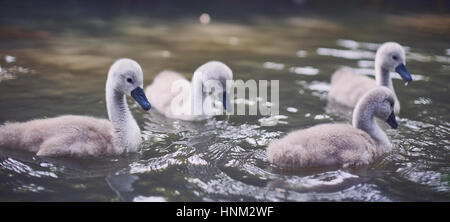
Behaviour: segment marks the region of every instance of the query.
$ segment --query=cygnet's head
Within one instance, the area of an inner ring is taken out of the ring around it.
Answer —
[[[109,70],[108,74],[107,87],[110,87],[114,90],[130,96],[136,100],[144,110],[150,110],[151,106],[143,90],[143,73],[141,68],[139,64],[135,61],[131,59],[126,58],[122,58],[115,61]]]
[[[377,51],[376,56],[376,62],[383,68],[390,71],[394,71],[398,73],[402,77],[404,81],[412,81],[412,77],[406,68],[406,59],[405,52],[401,45],[397,43],[393,42],[387,42],[382,44]]]
[[[359,101],[355,110],[359,110],[365,112],[369,112],[369,108],[372,111],[374,116],[383,120],[387,122],[394,129],[398,127],[398,124],[395,117],[394,112],[395,97],[392,91],[388,88],[383,86],[373,88],[366,93],[364,95]],[[358,107],[365,106],[367,110],[362,110]],[[355,115],[359,115],[356,112]]]
[[[219,87],[223,91],[221,92],[222,96],[222,103],[225,111],[231,111],[231,107],[229,98],[227,95],[227,80],[233,80],[233,75],[232,71],[228,66],[221,62],[217,61],[210,61],[198,67],[195,73],[200,73],[201,78],[202,86],[208,88],[215,85],[213,84],[217,82],[220,86]],[[199,81],[198,79],[193,81]]]

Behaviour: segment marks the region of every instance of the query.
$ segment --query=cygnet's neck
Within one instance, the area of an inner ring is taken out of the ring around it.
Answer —
[[[354,110],[352,123],[354,127],[364,131],[372,137],[379,147],[389,150],[390,148],[390,143],[388,138],[384,131],[379,127],[375,120],[374,116],[375,104],[370,103],[367,101],[360,101],[357,105]]]
[[[377,56],[375,63],[375,76],[376,82],[378,86],[383,86],[387,87],[392,90],[392,93],[393,91],[395,96],[395,89],[394,91],[392,80],[390,75],[390,71],[387,69],[382,67],[381,63]]]
[[[376,77],[375,75],[376,81],[378,86],[384,86],[393,89],[392,86],[392,81],[390,75],[390,71],[386,69],[381,66],[380,62],[377,61],[375,65],[375,71]]]
[[[132,151],[136,151],[140,143],[141,138],[140,135],[140,130],[127,105],[126,98],[124,94],[114,89],[109,81],[108,81],[106,85],[106,99],[107,109],[108,115],[113,127],[113,141],[115,141],[116,151],[120,152],[121,150]]]
[[[396,94],[393,85],[392,80],[390,76],[390,72],[389,70],[382,67],[380,61],[376,59],[375,68],[376,75],[375,77],[377,86],[384,86],[388,88],[393,92],[395,100],[395,112],[398,113],[400,109],[400,105]]]

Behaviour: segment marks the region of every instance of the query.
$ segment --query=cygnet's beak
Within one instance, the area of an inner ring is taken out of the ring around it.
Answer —
[[[142,88],[138,87],[131,91],[131,95],[135,100],[135,101],[139,103],[142,108],[146,111],[150,110],[151,106],[145,94],[145,93]]]
[[[400,73],[400,75],[404,81],[408,82],[412,81],[412,78],[406,67],[402,62],[401,64],[396,67],[395,70],[399,75]]]
[[[393,129],[396,129],[398,126],[398,122],[397,124],[396,118],[394,112],[392,112],[386,121]]]
[[[226,112],[231,112],[231,105],[229,100],[227,96],[227,92],[225,91],[223,91],[222,96],[222,101],[223,107]]]

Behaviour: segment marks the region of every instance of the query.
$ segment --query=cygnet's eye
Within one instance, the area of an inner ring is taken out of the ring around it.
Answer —
[[[133,82],[132,78],[128,78],[125,80],[129,83],[133,83]]]
[[[393,57],[392,55],[392,59],[397,60],[398,58],[398,57],[394,55]]]

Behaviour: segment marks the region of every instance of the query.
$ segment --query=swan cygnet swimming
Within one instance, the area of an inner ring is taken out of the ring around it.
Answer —
[[[333,124],[322,124],[307,129],[295,131],[287,135],[282,139],[271,142],[267,149],[268,160],[273,164],[285,168],[319,167],[324,166],[341,166],[345,167],[369,164],[376,158],[391,150],[391,145],[387,136],[377,124],[375,121],[375,117],[385,120],[394,130],[398,125],[394,113],[395,96],[391,90],[385,87],[377,87],[368,91],[360,100],[356,106],[353,113],[353,126],[341,123]]]
[[[106,103],[109,120],[85,116],[66,115],[47,119],[38,119],[20,123],[8,123],[0,127],[0,147],[16,148],[34,152],[39,156],[61,156],[94,157],[105,155],[117,155],[126,152],[136,152],[141,142],[141,135],[140,130],[128,107],[125,95],[129,95],[137,101],[144,110],[149,110],[151,106],[146,97],[142,88],[143,84],[143,74],[141,68],[138,63],[133,60],[124,58],[118,60],[110,67],[106,83]]]
[[[224,109],[219,112],[227,111],[228,113],[231,109],[229,96],[227,96],[227,80],[233,80],[233,75],[232,71],[228,66],[221,62],[217,61],[210,61],[197,68],[190,82],[182,75],[173,71],[166,70],[161,72],[156,76],[151,84],[145,90],[150,102],[156,110],[170,118],[192,121],[205,119],[215,114],[204,112],[208,110],[207,105],[215,101],[206,101],[207,98],[210,98],[206,89],[211,86],[211,82],[218,84],[213,88],[218,90],[219,96]]]
[[[393,91],[396,102],[395,105],[395,113],[399,113],[401,107],[394,90],[390,73],[391,70],[397,72],[406,83],[412,81],[412,78],[405,66],[406,62],[404,50],[400,44],[393,42],[386,42],[379,47],[376,54],[375,63],[375,79],[352,72],[349,68],[344,68],[340,69],[333,74],[331,80],[331,87],[329,93],[329,99],[346,106],[350,108],[354,108],[361,97],[369,90],[377,86],[383,86],[387,87]]]

